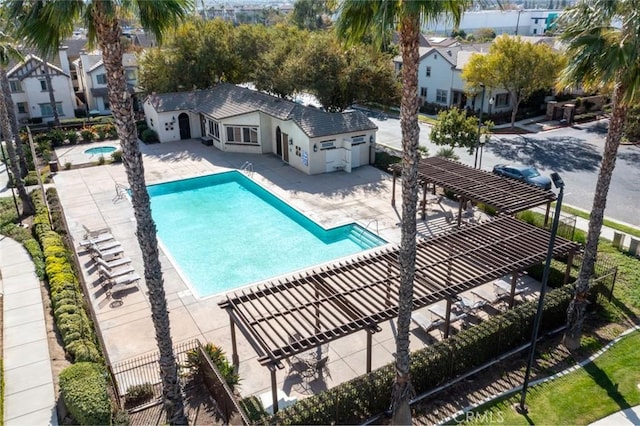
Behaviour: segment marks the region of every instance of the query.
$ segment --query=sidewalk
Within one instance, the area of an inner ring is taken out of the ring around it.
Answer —
[[[56,402],[40,284],[32,260],[22,245],[8,237],[0,236],[0,290],[3,295],[3,352],[5,389],[4,396],[4,424],[8,426],[15,425],[58,425]]]
[[[597,421],[591,424],[591,426],[619,426],[636,425],[640,425],[640,406],[636,406],[615,413]]]

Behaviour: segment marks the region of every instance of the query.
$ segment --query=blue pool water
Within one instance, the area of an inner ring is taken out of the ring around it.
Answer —
[[[355,223],[326,230],[240,173],[234,171],[213,175],[149,186],[148,191],[151,198],[152,215],[157,225],[159,238],[190,283],[200,296],[207,296],[360,252],[387,243]]]
[[[114,152],[118,148],[111,146],[101,146],[103,147],[98,147],[90,148],[84,151],[85,154],[93,155],[100,154],[108,154]]]

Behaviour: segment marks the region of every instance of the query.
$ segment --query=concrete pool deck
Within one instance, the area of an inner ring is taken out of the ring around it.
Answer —
[[[147,185],[241,168],[246,161],[252,162],[254,180],[324,227],[331,227],[353,222],[366,226],[391,243],[398,243],[400,238],[399,213],[391,204],[392,179],[388,174],[369,166],[357,168],[351,173],[341,172],[312,176],[308,176],[289,166],[273,155],[251,155],[227,153],[192,140],[142,146]],[[128,199],[116,196],[116,184],[128,185],[122,163],[60,171],[54,180],[75,245],[84,235],[83,225],[92,229],[107,227],[123,247],[125,256],[130,257],[137,273],[144,275],[142,256],[134,233],[136,228],[133,211]],[[150,306],[144,283],[139,284],[140,289],[121,295],[121,303],[111,303],[100,286],[96,269],[87,253],[79,252],[83,275],[89,289],[89,300],[96,313],[98,326],[106,347],[106,355],[112,364],[157,351],[150,311]],[[161,249],[160,258],[162,264],[174,345],[198,338],[202,343],[211,342],[222,347],[230,358],[231,354],[231,338],[228,315],[217,305],[224,295],[200,299],[194,295]],[[287,394],[300,397],[329,388],[365,373],[366,333],[362,331],[331,343],[329,350],[328,374],[310,383],[303,383],[300,377],[284,369],[277,372],[278,386]],[[237,332],[240,363],[240,392],[242,396],[257,395],[270,391],[270,371],[258,363],[256,354],[241,334]],[[381,324],[382,331],[373,335],[373,369],[393,361],[395,349],[395,320]],[[435,210],[430,221],[418,221],[418,233],[425,237],[447,225],[443,214]],[[417,350],[425,346],[423,339],[411,338],[411,350]]]

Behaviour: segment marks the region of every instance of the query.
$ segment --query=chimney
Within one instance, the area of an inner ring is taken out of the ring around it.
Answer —
[[[66,74],[70,75],[70,65],[67,52],[68,48],[68,46],[60,46],[59,49],[59,56],[61,67],[61,68]]]

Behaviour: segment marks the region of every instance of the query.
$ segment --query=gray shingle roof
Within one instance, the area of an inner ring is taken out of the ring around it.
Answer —
[[[311,107],[305,106],[260,92],[226,83],[220,83],[212,89],[190,92],[183,92],[159,94],[152,94],[148,98],[155,110],[161,112],[184,110],[193,110],[210,116],[218,120],[246,114],[253,112],[260,112],[284,121],[293,120],[305,133],[309,137],[320,137],[345,133],[377,129],[376,125],[372,122],[360,111],[340,113],[330,113]]]

